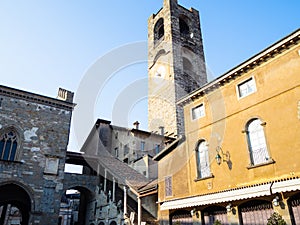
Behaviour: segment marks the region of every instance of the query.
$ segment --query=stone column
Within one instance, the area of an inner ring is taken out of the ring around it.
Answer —
[[[142,210],[141,197],[138,197],[138,225],[141,225],[142,214]]]
[[[116,184],[115,179],[113,176],[113,188],[112,193],[113,191],[112,196],[112,202],[115,202],[115,182]]]
[[[123,187],[124,193],[124,209],[123,212],[124,210],[124,215],[127,214],[127,187],[125,186]]]
[[[105,168],[104,179],[104,190],[103,188],[104,192],[105,193],[106,193],[107,187],[107,171]]]

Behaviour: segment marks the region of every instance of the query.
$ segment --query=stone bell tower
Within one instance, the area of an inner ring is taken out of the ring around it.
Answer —
[[[165,135],[176,137],[181,134],[184,134],[184,125],[183,110],[175,103],[181,98],[187,95],[207,82],[207,78],[200,25],[199,12],[192,8],[188,10],[178,4],[177,0],[164,0],[163,8],[148,18],[148,77],[149,81],[148,88],[148,123],[149,131],[159,132],[164,129]]]

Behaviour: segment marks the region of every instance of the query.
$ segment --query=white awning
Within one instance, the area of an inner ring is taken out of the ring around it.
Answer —
[[[272,193],[276,193],[292,191],[300,190],[300,180],[298,177],[297,179],[293,179],[287,180],[282,181],[274,182],[271,189],[272,191]]]
[[[175,200],[167,201],[161,204],[160,209],[161,210],[166,210],[184,208],[204,205],[217,203],[224,202],[228,202],[236,200],[245,199],[263,196],[270,195],[271,195],[270,189],[271,183],[266,183],[268,184],[265,184],[254,186],[247,187],[236,189],[215,193],[204,195]]]

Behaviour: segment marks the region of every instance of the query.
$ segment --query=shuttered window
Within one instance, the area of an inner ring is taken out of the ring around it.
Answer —
[[[203,140],[199,142],[196,152],[197,164],[197,173],[198,178],[203,178],[211,176],[209,160],[208,146],[206,141]]]
[[[247,131],[246,129],[248,142],[249,150],[250,154],[251,164],[254,165],[265,163],[269,161],[270,157],[267,148],[265,136],[264,131],[262,124],[262,121],[259,119],[252,119],[247,125]]]
[[[172,196],[172,177],[170,176],[166,177],[165,178],[165,196]]]

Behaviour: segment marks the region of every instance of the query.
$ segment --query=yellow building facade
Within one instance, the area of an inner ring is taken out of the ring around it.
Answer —
[[[275,212],[279,213],[288,224],[300,224],[300,94],[300,29],[291,34],[209,83],[180,100],[177,104],[184,108],[185,135],[181,136],[171,145],[158,154],[155,158],[158,162],[158,189],[159,219],[163,224],[215,224],[217,219],[223,224],[267,224],[267,219]]]

